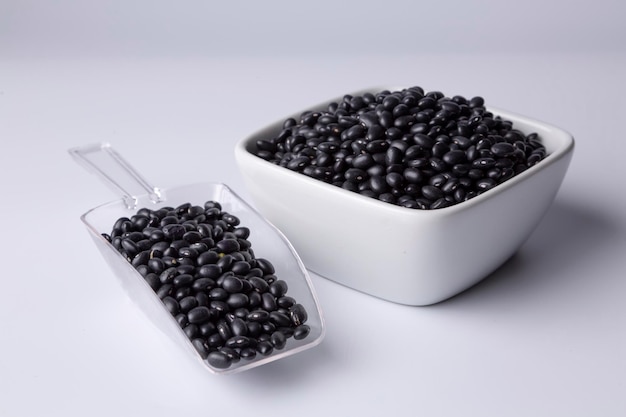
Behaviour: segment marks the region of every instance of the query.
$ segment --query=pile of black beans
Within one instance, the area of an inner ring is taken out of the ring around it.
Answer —
[[[289,338],[300,340],[309,336],[310,328],[306,323],[308,316],[306,309],[287,293],[287,282],[277,277],[272,263],[266,259],[255,257],[249,240],[250,230],[240,224],[239,218],[223,210],[219,202],[209,201],[202,206],[186,203],[176,207],[166,207],[155,210],[143,208],[130,217],[119,218],[115,223],[110,234],[102,234],[140,273],[184,331],[201,357],[214,367],[224,369],[241,360],[250,360],[260,355],[265,356],[284,348]]]
[[[491,189],[536,164],[545,157],[546,151],[536,133],[526,135],[516,129],[511,122],[494,115],[486,109],[482,97],[465,98],[461,96],[448,97],[438,91],[425,92],[421,87],[413,87],[395,91],[383,91],[358,95],[345,95],[341,101],[330,103],[325,111],[305,111],[298,119],[292,118],[285,120],[281,131],[273,138],[257,141],[254,153],[265,160],[322,181],[386,202],[409,208],[439,209],[463,202]]]

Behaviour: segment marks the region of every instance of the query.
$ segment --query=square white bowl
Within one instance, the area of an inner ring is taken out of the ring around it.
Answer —
[[[280,132],[284,118],[240,141],[235,148],[236,160],[254,204],[263,215],[287,236],[308,269],[322,276],[359,291],[397,303],[419,306],[434,304],[455,295],[482,280],[513,255],[532,233],[550,206],[564,178],[573,154],[574,140],[566,131],[545,123],[502,110],[488,108],[492,113],[513,122],[513,127],[525,133],[538,133],[548,154],[542,161],[518,175],[472,199],[446,208],[430,210],[404,208],[355,193],[274,164],[254,155],[257,139],[270,139]],[[305,110],[325,110],[330,102],[340,102],[341,96]],[[376,93],[387,88],[376,88],[350,93],[357,96],[366,92]],[[297,112],[290,117],[297,117],[303,112]]]

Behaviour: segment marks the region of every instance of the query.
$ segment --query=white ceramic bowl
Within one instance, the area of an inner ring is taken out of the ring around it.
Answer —
[[[281,130],[283,119],[240,141],[235,148],[235,156],[247,187],[258,210],[287,236],[308,269],[333,281],[374,296],[402,304],[421,306],[440,302],[474,285],[495,270],[518,250],[538,224],[551,204],[563,180],[573,153],[574,141],[570,134],[554,126],[501,110],[489,108],[491,112],[513,122],[515,128],[525,133],[537,132],[542,139],[548,155],[541,162],[509,180],[468,201],[445,208],[433,210],[410,209],[379,201],[303,175],[263,160],[251,153],[257,140],[271,138]],[[323,110],[332,101],[341,101],[341,96],[305,110]],[[381,91],[386,88],[377,88],[350,93],[354,95]]]

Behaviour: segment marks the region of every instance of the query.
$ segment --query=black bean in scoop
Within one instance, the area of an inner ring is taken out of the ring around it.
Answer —
[[[294,333],[293,335],[294,339],[299,340],[301,340],[305,338],[309,335],[310,331],[310,326],[306,325],[300,325],[294,329]]]
[[[216,368],[221,369],[225,369],[230,367],[232,363],[232,359],[229,355],[222,351],[216,350],[218,351],[213,351],[207,354],[207,359],[210,365]]]
[[[278,330],[273,333],[272,334],[270,340],[275,349],[279,349],[279,350],[284,348],[286,344],[286,337],[284,333],[279,330]]]
[[[175,208],[167,207],[156,210],[141,208],[135,217],[117,219],[110,234],[102,234],[112,245],[128,259],[155,292],[202,358],[215,368],[227,368],[241,360],[253,360],[258,354],[265,356],[284,348],[289,339],[299,340],[305,333],[301,324],[306,316],[306,311],[300,311],[296,300],[287,295],[288,284],[276,276],[275,268],[269,260],[255,257],[249,239],[252,230],[240,225],[238,218],[224,211],[218,202],[208,201],[202,207],[186,203]],[[299,138],[291,144],[301,148],[304,143]]]

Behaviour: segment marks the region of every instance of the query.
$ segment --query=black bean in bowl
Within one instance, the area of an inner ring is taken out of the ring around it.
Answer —
[[[386,90],[358,95],[345,95],[341,101],[331,103],[322,111],[305,111],[297,118],[289,118],[284,121],[281,131],[274,137],[256,140],[255,155],[277,165],[327,183],[399,206],[417,209],[439,209],[466,201],[495,187],[541,161],[546,155],[546,150],[536,133],[524,134],[509,121],[489,112],[482,97],[465,98],[459,95],[449,97],[438,91],[427,91],[416,86],[395,91]]]
[[[186,203],[176,207],[165,207],[154,210],[143,208],[130,217],[121,217],[114,224],[110,233],[103,235],[140,273],[178,323],[202,358],[215,368],[225,369],[242,360],[252,360],[258,355],[265,356],[284,348],[288,339],[302,340],[309,335],[310,328],[306,323],[308,316],[306,309],[288,294],[288,283],[278,277],[272,263],[268,259],[255,257],[249,238],[251,230],[240,223],[239,218],[223,210],[218,201],[208,201],[202,206]]]

